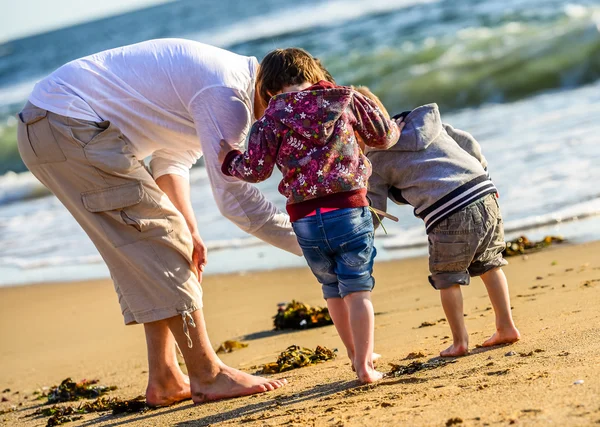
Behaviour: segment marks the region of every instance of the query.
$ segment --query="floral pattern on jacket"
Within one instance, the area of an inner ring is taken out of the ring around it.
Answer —
[[[365,189],[371,170],[371,165],[358,146],[355,131],[369,147],[388,148],[396,143],[399,137],[399,131],[395,122],[386,118],[374,102],[348,87],[336,86],[327,82],[320,82],[307,89],[297,92],[283,93],[271,99],[263,117],[254,124],[251,130],[246,152],[227,156],[222,169],[227,174],[248,182],[258,182],[268,179],[276,164],[284,176],[279,186],[279,192],[285,196],[288,204],[299,203],[336,193]]]

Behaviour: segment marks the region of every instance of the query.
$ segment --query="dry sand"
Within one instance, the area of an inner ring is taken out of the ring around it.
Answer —
[[[446,366],[406,376],[386,379],[373,386],[359,386],[342,351],[336,360],[278,375],[289,379],[289,385],[272,393],[194,406],[190,401],[146,413],[120,416],[90,414],[70,425],[95,426],[170,426],[236,425],[259,426],[292,425],[303,426],[446,425],[451,418],[461,419],[461,425],[592,425],[600,422],[600,242],[547,250],[524,259],[512,257],[506,271],[511,289],[515,320],[524,338],[514,345],[489,349],[474,348],[494,331],[494,317],[483,285],[478,278],[464,292],[472,354]],[[147,367],[142,327],[123,327],[113,287],[107,280],[84,283],[52,284],[0,289],[0,391],[9,388],[0,411],[19,404],[16,411],[0,416],[0,425],[44,426],[47,419],[27,417],[41,402],[32,400],[34,390],[59,383],[64,377],[101,379],[101,383],[120,387],[109,395],[130,398],[144,393]],[[278,302],[294,299],[321,306],[320,289],[307,268],[242,275],[213,276],[205,278],[205,310],[210,336],[215,347],[223,340],[237,338],[249,343],[249,347],[223,356],[225,363],[254,373],[254,366],[276,359],[277,354],[291,344],[315,348],[316,344],[343,350],[333,326],[289,333],[272,332],[272,318]],[[383,355],[377,366],[388,372],[390,363],[410,363],[402,360],[410,352],[423,352],[423,361],[433,358],[448,345],[449,328],[443,319],[438,293],[428,286],[426,258],[376,264],[377,285],[373,297],[376,313],[376,351]],[[424,322],[438,322],[433,326],[418,328]]]

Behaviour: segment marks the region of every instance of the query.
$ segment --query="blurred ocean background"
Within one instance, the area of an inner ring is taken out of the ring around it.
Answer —
[[[16,120],[14,116],[26,100],[35,82],[70,60],[102,50],[154,38],[183,37],[212,44],[261,59],[266,52],[277,47],[301,46],[320,58],[340,84],[368,84],[393,114],[425,103],[438,102],[444,121],[473,133],[480,142],[499,193],[508,239],[524,232],[537,239],[545,234],[560,234],[575,242],[600,238],[600,62],[600,1],[518,0],[295,0],[212,1],[182,0],[0,44],[0,286],[45,281],[90,279],[109,275],[97,251],[68,213],[23,167],[16,146]],[[207,273],[274,268],[304,264],[304,260],[261,244],[221,217],[214,203],[203,167],[192,170],[192,198],[201,231],[210,248]],[[400,217],[400,223],[387,225],[389,235],[378,235],[379,260],[426,254],[426,239],[422,222],[412,216],[411,207],[392,207],[391,212]],[[259,186],[283,210],[285,200],[275,190],[280,177],[276,171],[271,179]]]

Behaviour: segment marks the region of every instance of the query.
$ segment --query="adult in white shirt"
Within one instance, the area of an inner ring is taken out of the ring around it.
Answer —
[[[196,402],[251,394],[280,388],[285,382],[248,375],[223,364],[213,350],[206,332],[202,310],[201,276],[208,257],[190,202],[189,168],[203,155],[211,187],[220,211],[243,230],[287,251],[300,254],[288,217],[276,209],[255,187],[223,175],[217,158],[220,140],[243,143],[252,121],[264,112],[255,89],[258,60],[196,42],[177,39],[149,41],[106,51],[70,62],[37,84],[19,118],[18,139],[21,156],[31,172],[61,200],[95,244],[110,270],[126,324],[144,323],[148,349],[149,379],[146,397],[149,405],[166,405],[191,397]],[[188,370],[189,378],[182,373],[176,360],[175,341],[180,345]],[[149,171],[140,161],[152,155]]]

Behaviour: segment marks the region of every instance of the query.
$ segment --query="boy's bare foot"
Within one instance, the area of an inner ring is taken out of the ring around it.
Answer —
[[[177,378],[172,377],[166,382],[160,383],[157,381],[149,382],[146,391],[146,404],[151,407],[168,406],[181,401],[186,400],[191,398],[190,382],[188,376],[180,372]]]
[[[370,367],[363,367],[363,369],[357,371],[358,378],[361,383],[366,384],[373,383],[382,379],[384,374]]]
[[[206,382],[192,382],[192,398],[195,403],[199,403],[229,398],[245,396],[274,390],[282,387],[287,383],[287,379],[278,380],[272,379],[272,380],[248,374],[222,364],[219,371],[210,383]]]
[[[508,330],[498,330],[487,340],[481,345],[484,347],[489,347],[497,345],[517,342],[520,338],[520,333],[516,328],[512,328]]]
[[[440,356],[443,357],[457,357],[464,356],[469,353],[468,352],[468,345],[466,344],[452,344],[451,346],[444,350],[440,352]]]

